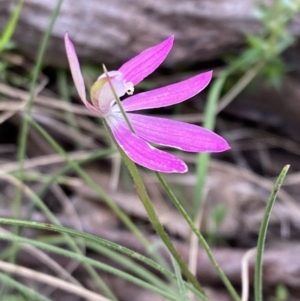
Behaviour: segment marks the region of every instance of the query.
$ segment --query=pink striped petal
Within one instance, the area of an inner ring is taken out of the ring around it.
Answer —
[[[89,110],[93,112],[97,112],[98,110],[92,105],[87,101],[86,96],[85,86],[83,77],[81,72],[79,63],[74,46],[73,44],[69,38],[68,33],[66,33],[64,38],[65,42],[65,46],[68,59],[71,71],[72,76],[78,93],[81,99],[85,105]]]
[[[183,161],[176,157],[166,152],[157,149],[148,144],[147,142],[131,132],[124,120],[115,119],[114,117],[110,117],[108,121],[114,136],[116,140],[120,146],[131,160],[140,165],[152,170],[167,173],[185,173],[188,169],[186,165]]]
[[[167,39],[161,43],[153,47],[147,49],[124,64],[123,64],[119,70],[123,73],[123,77],[127,82],[131,82],[135,85],[142,81],[146,77],[150,74],[164,61],[171,49],[173,45],[174,36],[172,36]]]
[[[129,97],[122,102],[123,107],[127,111],[134,111],[144,109],[149,109],[163,107],[173,105],[184,101],[194,96],[200,92],[208,85],[211,80],[212,76],[212,71],[209,71],[188,79],[175,84],[170,85],[160,88],[146,92],[140,93],[133,96]]]
[[[163,118],[152,117],[143,115],[129,113],[128,116],[137,136],[138,136],[150,142],[161,145],[173,147],[186,151],[193,152],[219,152],[227,150],[231,147],[227,143],[223,138],[211,131],[202,127],[186,123]]]

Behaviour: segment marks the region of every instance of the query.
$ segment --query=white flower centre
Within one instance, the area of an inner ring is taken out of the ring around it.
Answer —
[[[115,100],[114,92],[119,98],[123,96],[127,93],[127,94],[132,95],[134,91],[134,87],[132,83],[127,81],[123,78],[123,74],[119,71],[110,71],[107,73],[109,81],[106,75],[107,74],[102,74],[93,85],[91,89],[91,99],[94,106],[99,109],[104,118],[111,113],[111,106],[115,103],[116,99]],[[113,91],[112,89],[109,80],[113,86]]]

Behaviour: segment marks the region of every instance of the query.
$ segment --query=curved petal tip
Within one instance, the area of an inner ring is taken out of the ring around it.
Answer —
[[[119,145],[130,159],[136,163],[142,166],[155,171],[166,173],[184,173],[188,171],[186,164],[180,159],[171,154],[155,148],[148,143],[144,140],[132,133],[124,121],[122,121],[111,118],[108,123],[112,131],[115,138]]]
[[[143,51],[139,54],[121,66],[119,70],[123,74],[124,78],[127,82],[131,82],[136,85],[149,75],[164,61],[171,49],[173,45],[174,35],[173,35],[168,38],[162,42],[158,44]]]
[[[98,110],[92,105],[87,101],[86,96],[85,85],[83,77],[80,69],[80,65],[78,59],[75,49],[75,48],[71,40],[70,40],[68,32],[67,31],[64,37],[65,47],[69,64],[73,80],[75,84],[78,93],[81,99],[87,108],[89,110],[93,112],[98,112]]]

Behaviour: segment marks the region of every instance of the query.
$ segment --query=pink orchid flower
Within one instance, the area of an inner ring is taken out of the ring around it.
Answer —
[[[116,102],[106,74],[102,74],[93,85],[91,89],[91,104],[86,97],[86,90],[79,63],[73,44],[66,33],[65,38],[66,51],[73,79],[79,95],[87,109],[106,119],[117,142],[131,160],[149,169],[166,173],[184,173],[189,169],[182,160],[171,154],[154,147],[147,142],[175,148],[189,152],[221,152],[230,148],[227,142],[221,137],[209,130],[195,125],[163,118],[153,117],[132,113],[126,113],[135,132],[132,132],[126,122]],[[127,112],[170,106],[184,101],[196,95],[208,85],[212,77],[212,71],[203,73],[181,82],[131,96],[122,101],[123,108]],[[134,87],[155,70],[165,59],[172,48],[174,37],[172,36],[161,43],[144,51],[121,66],[118,71],[108,71],[108,75],[117,95],[121,97],[126,94],[133,95]]]

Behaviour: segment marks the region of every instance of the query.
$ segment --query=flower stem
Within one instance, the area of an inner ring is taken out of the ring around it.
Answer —
[[[191,272],[182,258],[172,243],[168,235],[161,224],[153,206],[147,192],[142,179],[136,166],[134,162],[127,156],[123,150],[119,145],[115,139],[113,134],[110,129],[110,128],[105,119],[104,120],[104,124],[107,131],[117,147],[135,183],[137,193],[145,208],[148,215],[150,221],[155,230],[162,240],[169,251],[177,262],[183,272],[190,283],[200,292],[205,295],[204,291],[202,287],[196,278]],[[105,65],[103,65],[103,68],[116,101],[127,124],[132,132],[134,133],[134,130],[117,94],[116,93],[114,88],[108,75]]]
[[[164,243],[180,267],[182,271],[188,280],[197,290],[203,294],[205,294],[203,289],[197,280],[195,276],[191,273],[186,264],[172,243],[168,235],[161,224],[153,206],[147,192],[138,170],[134,162],[130,160],[122,149],[115,140],[113,135],[106,121],[104,120],[105,126],[110,136],[116,144],[117,147],[131,175],[134,181],[136,190],[138,195],[144,206],[148,215],[150,221],[153,227]]]

